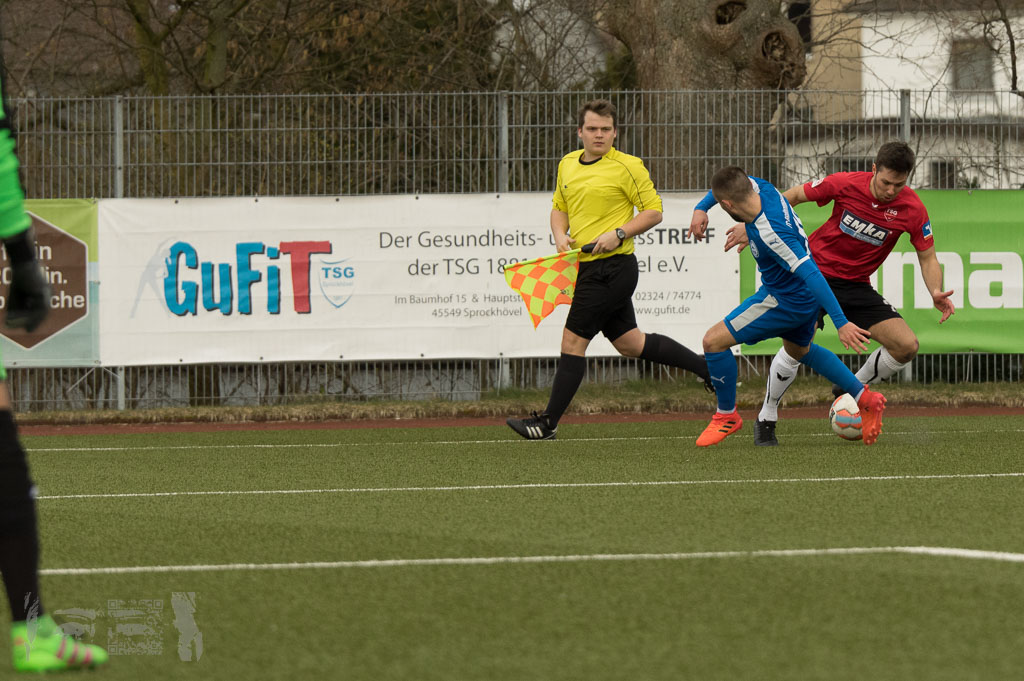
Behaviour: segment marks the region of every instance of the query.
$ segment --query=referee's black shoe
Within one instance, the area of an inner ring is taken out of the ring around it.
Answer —
[[[837,384],[832,384],[831,391],[834,397],[834,398],[838,398],[847,392]]]
[[[557,434],[557,427],[551,428],[545,415],[533,411],[530,417],[519,419],[511,418],[507,419],[507,425],[524,438],[530,440],[542,440],[555,439]]]
[[[775,428],[778,421],[763,421],[759,419],[755,421],[754,430],[754,441],[756,446],[778,446],[778,441],[775,435]]]

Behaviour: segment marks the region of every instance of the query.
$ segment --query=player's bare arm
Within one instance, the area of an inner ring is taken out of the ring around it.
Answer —
[[[795,206],[801,203],[807,202],[809,200],[804,190],[804,186],[802,184],[791,187],[781,194],[787,199],[791,206]]]
[[[556,246],[558,252],[564,252],[572,249],[576,241],[569,236],[569,221],[568,214],[553,208],[550,217],[550,226]]]
[[[940,323],[944,322],[955,313],[955,306],[951,299],[954,290],[942,291],[943,272],[936,255],[934,247],[919,252],[918,254],[922,277],[932,297],[934,306],[942,313]]]
[[[839,339],[846,349],[852,349],[859,354],[866,350],[866,345],[871,335],[869,331],[861,328],[852,322],[848,322],[837,330]]]
[[[633,237],[646,231],[660,223],[663,218],[662,212],[657,210],[650,209],[641,211],[629,221],[622,225],[621,229],[625,232],[627,238]],[[614,251],[620,246],[622,242],[613,230],[604,233],[595,240],[594,254]]]

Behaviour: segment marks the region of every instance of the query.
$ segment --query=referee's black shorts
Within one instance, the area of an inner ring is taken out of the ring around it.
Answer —
[[[848,320],[865,330],[878,323],[893,318],[902,318],[898,311],[868,283],[826,277],[826,281],[832,290]],[[824,328],[825,310],[819,312],[818,328]]]
[[[581,262],[574,295],[565,326],[568,330],[581,337],[591,340],[601,331],[611,342],[637,326],[632,299],[638,280],[639,269],[636,257],[632,254],[618,254],[606,258]]]

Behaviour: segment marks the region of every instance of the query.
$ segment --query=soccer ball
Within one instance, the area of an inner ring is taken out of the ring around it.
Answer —
[[[832,429],[839,437],[848,440],[861,440],[863,436],[862,431],[862,420],[857,402],[850,394],[846,393],[835,399],[830,408],[829,417]]]

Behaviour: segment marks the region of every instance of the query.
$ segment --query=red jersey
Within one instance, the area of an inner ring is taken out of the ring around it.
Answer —
[[[805,195],[820,206],[834,201],[833,211],[829,219],[809,236],[809,246],[814,260],[824,276],[848,280],[868,282],[870,277],[881,265],[904,232],[909,233],[912,245],[920,252],[933,246],[932,230],[927,212],[918,195],[908,187],[904,187],[892,202],[879,203],[870,192],[871,172],[840,172],[803,185]]]

